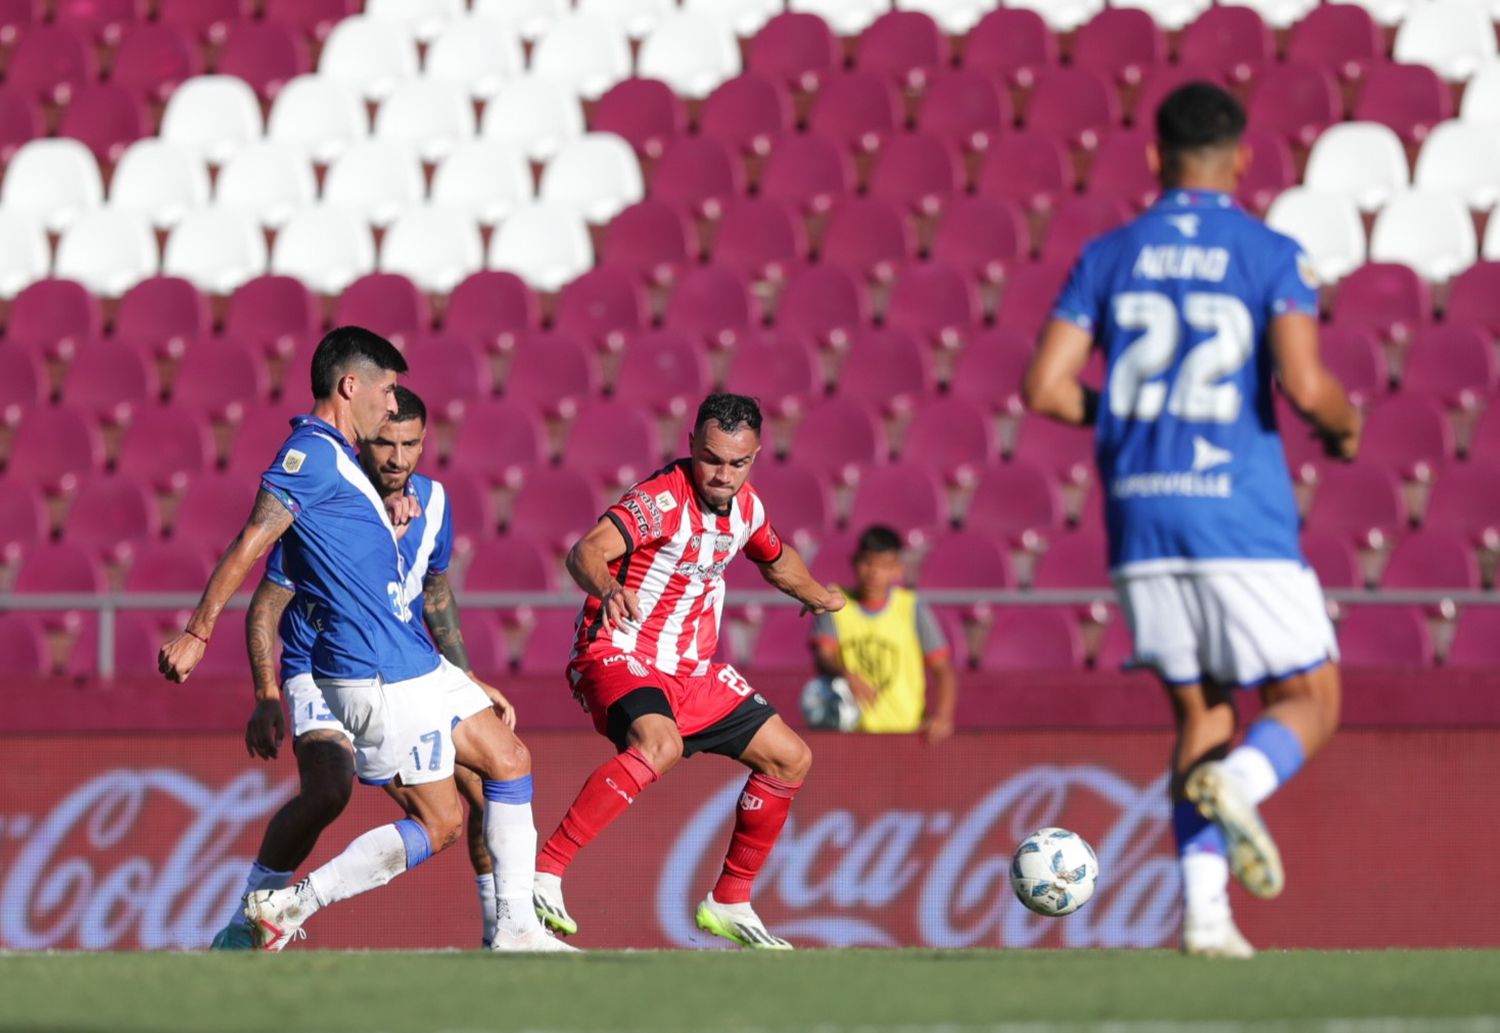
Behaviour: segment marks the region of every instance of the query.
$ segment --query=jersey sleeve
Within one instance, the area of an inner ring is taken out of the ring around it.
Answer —
[[[838,641],[837,627],[832,614],[826,612],[815,615],[810,634],[811,639],[815,642],[822,640]]]
[[[781,557],[784,547],[770,520],[763,502],[756,493],[751,492],[749,496],[753,509],[751,525],[752,529],[743,551],[746,557],[759,564],[766,565],[774,563]]]
[[[1267,303],[1268,318],[1297,313],[1316,317],[1319,311],[1318,278],[1311,260],[1301,246],[1289,238],[1280,238],[1274,253],[1274,263],[1270,268]]]
[[[444,504],[439,529],[435,537],[432,551],[428,563],[428,574],[441,574],[447,571],[451,562],[454,533],[451,500],[444,489]]]
[[[264,574],[264,578],[290,591],[296,591],[296,584],[285,573],[283,559],[283,544],[279,539],[272,547],[268,554]]]
[[[303,510],[333,497],[342,477],[337,467],[336,446],[314,435],[301,434],[292,436],[282,447],[271,465],[262,476],[262,487],[285,505],[295,519]]]
[[[947,652],[950,647],[940,622],[928,604],[919,601],[916,607],[915,619],[920,648],[924,658]]]
[[[1095,333],[1102,323],[1102,299],[1096,287],[1094,268],[1096,250],[1091,246],[1085,248],[1073,267],[1068,278],[1053,307],[1052,317],[1074,324],[1091,333]]]
[[[654,478],[637,485],[625,492],[621,499],[607,510],[605,516],[614,523],[633,550],[668,537],[675,532],[679,524],[683,507],[680,501],[663,479]]]

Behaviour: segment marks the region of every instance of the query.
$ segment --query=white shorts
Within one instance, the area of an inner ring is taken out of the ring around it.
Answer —
[[[286,697],[291,719],[292,736],[294,740],[309,732],[321,730],[333,730],[353,741],[353,735],[331,714],[321,691],[310,673],[302,673],[287,679],[282,689]]]
[[[356,774],[365,784],[384,785],[399,777],[405,786],[435,782],[451,777],[455,768],[452,730],[460,721],[492,706],[488,698],[467,674],[444,659],[431,674],[390,684],[381,679],[365,680],[318,679],[317,684],[334,718],[351,734],[356,749]]]
[[[1116,572],[1114,578],[1122,609],[1134,641],[1133,665],[1154,669],[1166,683],[1186,685],[1208,678],[1225,687],[1250,687],[1296,675],[1338,658],[1337,640],[1315,572],[1294,562],[1267,561],[1200,568],[1190,572]]]

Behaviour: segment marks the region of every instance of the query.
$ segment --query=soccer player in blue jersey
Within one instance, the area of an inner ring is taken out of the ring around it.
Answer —
[[[329,711],[312,675],[312,650],[317,631],[309,619],[310,601],[293,604],[297,586],[284,575],[279,542],[269,555],[265,576],[253,595],[246,617],[246,632],[257,701],[246,729],[246,748],[250,755],[272,760],[278,756],[289,718],[300,789],[269,821],[247,879],[244,897],[258,890],[284,888],[313,849],[321,833],[343,812],[350,798],[355,775],[353,737]],[[453,593],[447,579],[453,539],[452,515],[442,483],[413,472],[423,452],[427,427],[427,409],[417,394],[399,385],[396,390],[397,411],[388,417],[376,437],[359,445],[362,464],[382,498],[411,493],[418,501],[423,512],[405,526],[399,545],[407,564],[407,585],[412,597],[412,620],[424,622],[444,658],[473,677]],[[476,874],[485,947],[492,943],[496,916],[493,872],[483,833],[484,796],[480,777],[458,765],[454,777],[469,806],[466,828],[469,858]],[[229,923],[213,939],[214,949],[252,949],[253,940],[242,897]],[[514,728],[514,710],[499,691],[478,682],[507,722]],[[274,654],[278,637],[282,646],[279,679]]]
[[[1269,229],[1236,206],[1232,197],[1250,155],[1241,143],[1245,114],[1231,95],[1209,84],[1191,83],[1172,93],[1157,111],[1154,159],[1164,189],[1159,200],[1136,220],[1087,244],[1074,267],[1027,374],[1023,392],[1032,411],[1073,424],[1096,425],[1096,457],[1104,490],[1111,573],[1134,641],[1134,663],[1156,670],[1169,694],[1177,731],[1170,791],[1184,890],[1183,951],[1195,954],[1249,958],[1254,952],[1232,922],[1226,890],[1230,871],[1257,897],[1275,897],[1285,882],[1277,848],[1256,809],[1330,738],[1338,721],[1340,694],[1336,643],[1319,584],[1299,551],[1299,517],[1273,413],[1273,380],[1322,439],[1330,457],[1351,461],[1359,445],[1361,418],[1318,356],[1317,283],[1297,242]],[[1236,749],[1232,689],[1258,687],[1266,708]],[[1097,394],[1080,383],[1080,374],[1095,346],[1105,353],[1107,382]]]
[[[407,363],[388,341],[360,327],[341,327],[326,334],[312,360],[313,413],[294,419],[292,433],[264,474],[251,516],[218,564],[184,631],[164,644],[158,664],[165,677],[183,682],[201,659],[225,605],[255,562],[282,539],[284,571],[312,607],[308,616],[319,630],[312,649],[312,672],[329,710],[354,737],[356,774],[365,782],[390,786],[408,817],[359,835],[343,852],[292,887],[252,892],[245,907],[258,947],[280,951],[321,908],[382,885],[460,838],[463,808],[452,775],[458,761],[484,778],[484,831],[493,866],[497,904],[496,951],[573,950],[544,933],[531,907],[536,832],[531,812],[530,755],[473,679],[444,659],[412,615],[406,565],[387,506],[361,466],[354,442],[373,440],[395,408],[396,379]]]

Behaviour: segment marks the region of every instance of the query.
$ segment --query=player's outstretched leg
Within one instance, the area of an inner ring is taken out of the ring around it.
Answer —
[[[770,932],[750,904],[754,881],[785,825],[792,802],[811,768],[811,749],[776,715],[760,727],[740,758],[752,771],[737,803],[735,827],[720,876],[707,898],[699,905],[695,918],[699,928],[748,948],[790,950],[793,945]]]
[[[299,793],[285,803],[267,824],[255,862],[251,866],[245,889],[230,921],[213,937],[211,950],[252,950],[255,946],[251,925],[244,912],[249,896],[257,891],[280,889],[290,885],[295,871],[311,853],[321,833],[342,813],[350,797],[354,775],[353,750],[346,735],[329,729],[313,729],[298,737],[293,744],[300,778]]]

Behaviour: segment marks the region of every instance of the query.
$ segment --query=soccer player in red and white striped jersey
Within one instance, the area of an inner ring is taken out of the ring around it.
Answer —
[[[700,405],[689,442],[691,453],[631,488],[571,550],[566,563],[576,583],[588,593],[567,674],[577,696],[591,714],[595,728],[614,743],[618,754],[594,771],[539,855],[535,899],[539,919],[562,935],[578,931],[563,902],[560,879],[575,856],[646,788],[685,756],[708,751],[737,759],[752,771],[737,807],[735,828],[720,878],[697,911],[698,927],[751,948],[789,949],[790,944],[769,932],[750,906],[751,885],[774,845],[812,761],[809,749],[732,665],[714,662],[724,597],[723,569],[740,552],[759,565],[766,580],[814,614],[840,609],[844,596],[814,579],[795,550],[778,538],[763,503],[747,480],[760,448],[761,413],[753,398],[716,393]]]

